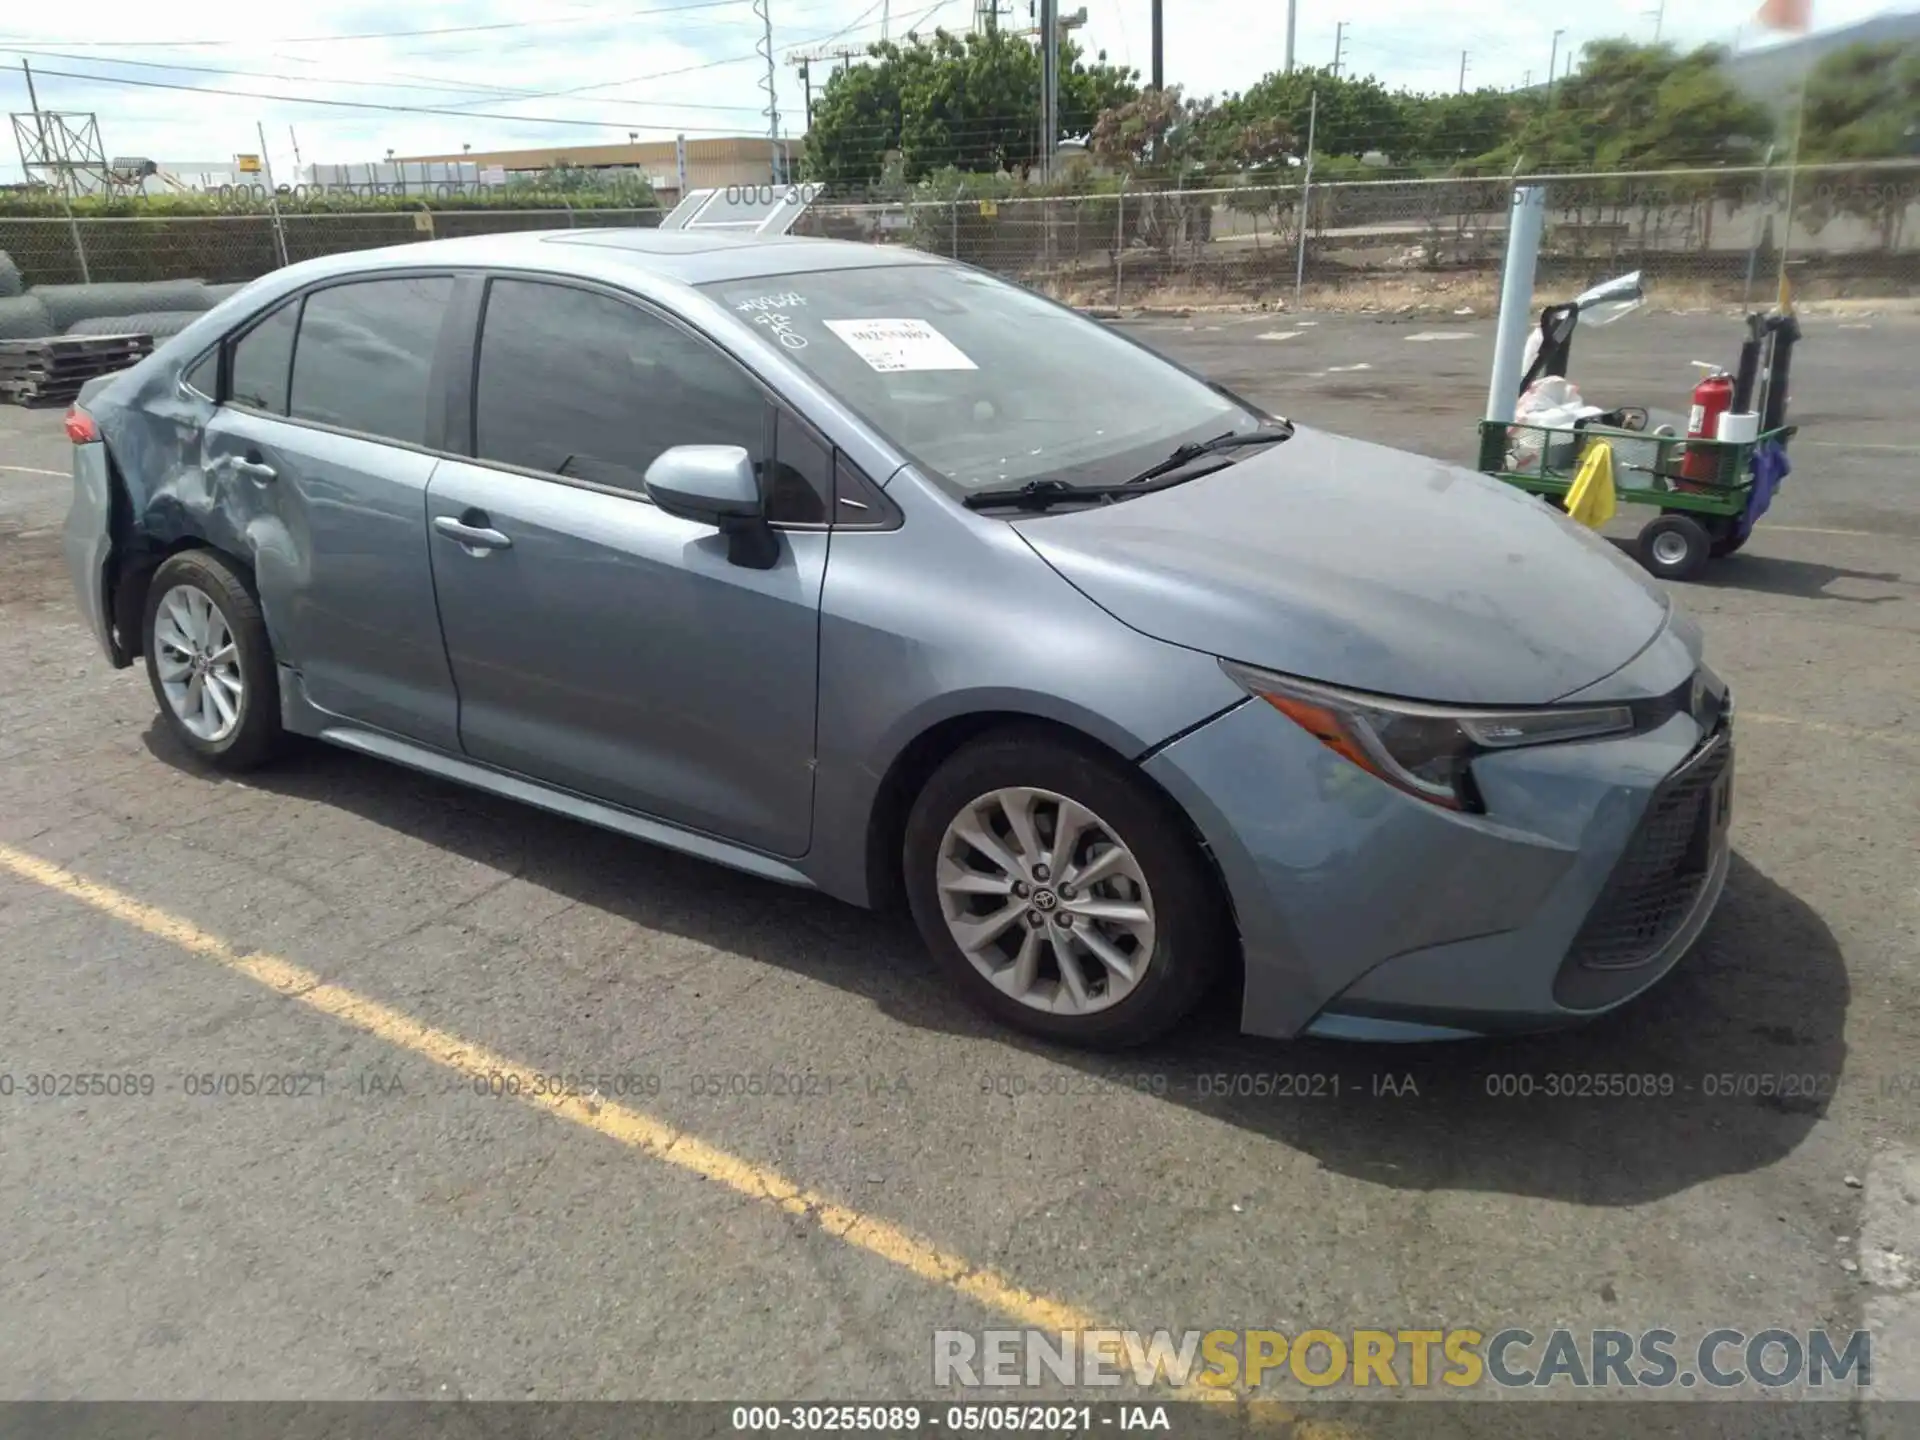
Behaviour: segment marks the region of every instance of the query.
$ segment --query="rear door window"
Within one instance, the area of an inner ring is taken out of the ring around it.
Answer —
[[[427,444],[429,407],[436,395],[432,383],[433,363],[455,282],[448,275],[367,280],[328,286],[307,295],[294,354],[288,412],[290,416],[413,445]]]
[[[235,404],[277,415],[287,413],[289,374],[300,304],[297,298],[283,304],[244,333],[232,346],[228,399]]]
[[[662,451],[682,443],[744,446],[762,474],[768,457],[771,407],[764,393],[740,366],[716,347],[631,303],[565,284],[499,279],[490,285],[482,330],[476,388],[475,452],[481,459],[643,494],[644,471]]]

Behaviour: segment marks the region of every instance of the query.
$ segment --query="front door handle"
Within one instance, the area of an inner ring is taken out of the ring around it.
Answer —
[[[452,516],[443,515],[434,517],[433,524],[436,531],[476,553],[511,547],[512,542],[509,536],[491,527],[468,524]]]

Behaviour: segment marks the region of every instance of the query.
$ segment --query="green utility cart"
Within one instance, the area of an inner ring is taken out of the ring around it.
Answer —
[[[1749,441],[1710,441],[1591,422],[1570,429],[1481,421],[1478,469],[1562,507],[1590,445],[1605,443],[1611,448],[1616,502],[1655,507],[1662,512],[1643,527],[1636,541],[1639,559],[1654,575],[1673,580],[1690,579],[1710,560],[1737,552],[1752,532],[1745,522],[1755,482],[1753,456],[1770,441],[1784,445],[1796,428],[1782,425]]]

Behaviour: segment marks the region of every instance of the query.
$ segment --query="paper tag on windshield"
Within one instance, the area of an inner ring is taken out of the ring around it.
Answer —
[[[960,349],[928,323],[918,319],[825,320],[824,325],[857,353],[871,368],[878,372],[973,370],[979,368]]]

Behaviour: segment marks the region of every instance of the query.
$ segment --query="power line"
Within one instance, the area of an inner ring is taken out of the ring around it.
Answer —
[[[683,3],[628,11],[599,11],[579,15],[410,30],[293,37],[227,37],[200,40],[132,41],[80,40],[51,40],[28,36],[0,36],[0,43],[22,42],[77,48],[174,48],[241,45],[257,47],[268,45],[338,43],[380,39],[431,37],[441,35],[492,32],[634,18],[651,15],[720,8],[740,4],[743,0],[687,0]]]
[[[376,112],[449,116],[456,118],[505,121],[518,124],[603,129],[626,129],[630,122],[610,120],[598,121],[567,117],[550,117],[469,111],[448,107],[416,106],[298,96],[207,86],[196,86],[130,78],[42,69],[39,74],[106,84],[216,96],[257,99],[283,103]],[[733,134],[735,130],[675,126],[663,123],[642,128],[686,130],[690,133]],[[712,64],[738,63],[733,59]]]
[[[289,81],[301,84],[344,86],[364,88],[424,90],[460,94],[477,94],[500,100],[555,98],[555,94],[470,84],[424,83],[395,84],[385,80],[359,80],[321,75],[311,76],[249,70],[230,66],[202,66],[172,60],[147,61],[107,56],[93,57],[57,51],[0,46],[0,53],[4,53],[181,72]],[[701,102],[650,102],[610,99],[600,103],[654,109],[687,109],[750,112],[756,107],[720,105]],[[634,77],[614,83],[623,84],[659,76]]]

